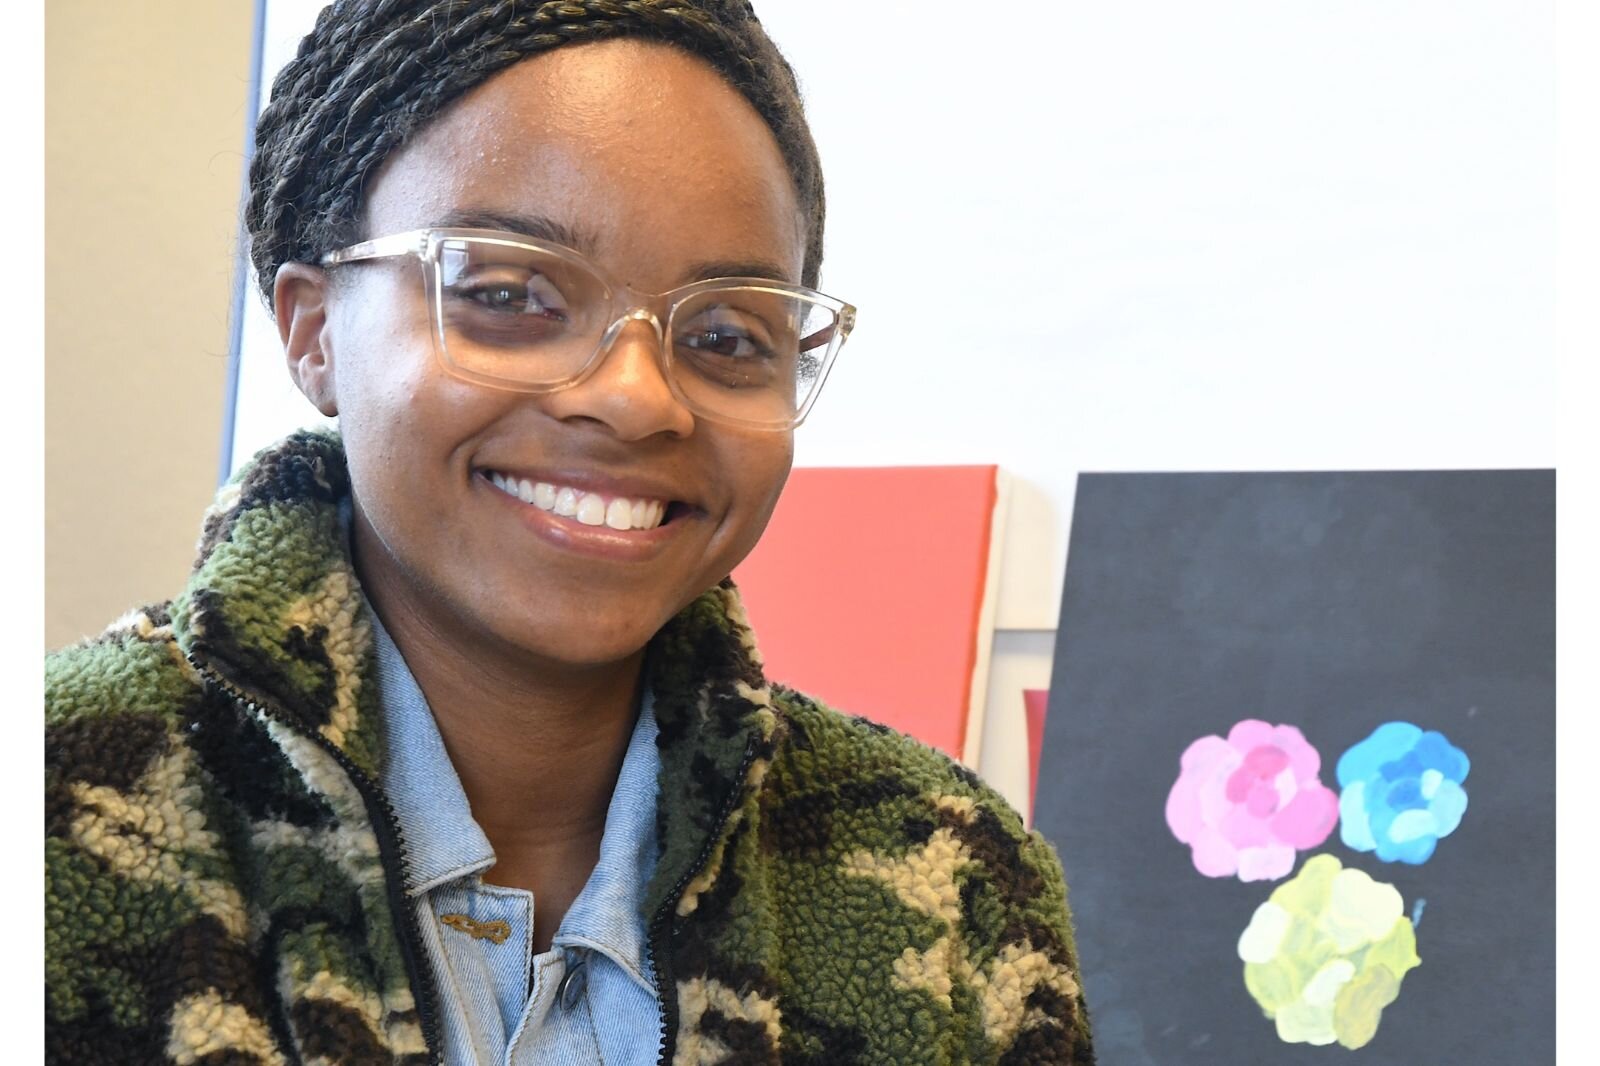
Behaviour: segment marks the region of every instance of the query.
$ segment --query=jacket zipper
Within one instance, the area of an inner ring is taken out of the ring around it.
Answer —
[[[733,811],[742,798],[750,768],[756,757],[756,738],[752,736],[747,741],[746,748],[736,775],[736,783],[725,800],[703,847],[690,867],[685,870],[652,919],[646,945],[662,1008],[662,1021],[658,1066],[669,1066],[675,1051],[677,1029],[680,1021],[675,986],[668,973],[669,921],[671,913],[690,883],[706,865]]]
[[[387,797],[348,756],[319,733],[298,728],[292,717],[279,708],[263,703],[244,693],[193,654],[185,653],[186,658],[202,677],[254,712],[284,723],[314,742],[340,765],[364,800],[378,841],[380,858],[393,861],[400,871],[400,878],[384,877],[391,910],[398,919],[402,956],[413,990],[420,992],[416,1004],[427,1052],[427,1062],[434,1066],[441,1062],[441,1043],[435,1005],[437,993],[432,974],[422,957],[422,942],[415,911],[404,895],[403,885],[409,882],[409,858],[400,832],[398,819]],[[381,817],[371,818],[375,808]]]

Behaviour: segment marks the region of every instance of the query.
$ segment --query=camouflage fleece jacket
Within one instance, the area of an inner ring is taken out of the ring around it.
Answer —
[[[337,436],[304,432],[267,451],[222,491],[205,519],[198,560],[186,590],[170,603],[127,614],[101,635],[47,660],[46,1014],[49,1061],[74,1063],[309,1064],[426,1063],[438,1056],[435,988],[402,887],[406,847],[380,788],[371,626],[344,544],[338,509],[350,486]],[[661,1063],[959,1064],[1091,1063],[1092,1055],[1060,868],[1052,849],[971,773],[921,744],[766,681],[735,588],[728,581],[700,596],[654,637],[646,661],[660,725],[659,864],[647,894],[649,940],[663,1011]]]

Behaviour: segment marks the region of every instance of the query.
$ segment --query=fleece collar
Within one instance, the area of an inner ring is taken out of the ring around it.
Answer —
[[[308,429],[260,453],[221,490],[205,518],[197,559],[186,590],[173,605],[173,628],[180,648],[195,664],[300,734],[318,736],[374,782],[380,778],[383,751],[372,617],[355,575],[339,514],[352,489],[340,439],[335,431]],[[655,698],[662,763],[657,804],[662,855],[646,904],[653,910],[684,890],[691,874],[715,847],[728,815],[770,759],[782,729],[737,590],[727,578],[692,602],[657,633],[646,650],[646,673]]]

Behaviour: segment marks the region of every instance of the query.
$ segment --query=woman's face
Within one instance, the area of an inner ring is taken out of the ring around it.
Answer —
[[[792,434],[731,428],[697,418],[674,398],[661,374],[655,332],[647,322],[629,322],[592,376],[577,386],[545,395],[504,391],[450,377],[435,360],[418,261],[398,258],[341,267],[334,281],[279,282],[280,316],[297,382],[320,409],[338,415],[355,491],[355,551],[362,580],[381,609],[405,611],[454,643],[477,642],[488,652],[582,666],[618,662],[637,652],[666,620],[741,562],[764,530],[791,466]],[[621,284],[651,294],[689,283],[719,263],[766,269],[798,282],[805,242],[793,186],[774,138],[752,107],[705,63],[665,45],[618,41],[565,48],[521,62],[463,97],[386,162],[369,188],[366,230],[371,237],[444,224],[513,229],[509,220],[527,218],[551,226]],[[655,529],[619,531],[525,503],[492,483],[496,474],[599,497],[671,503],[667,521]]]

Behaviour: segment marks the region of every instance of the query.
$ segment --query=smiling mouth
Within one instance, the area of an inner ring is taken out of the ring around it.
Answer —
[[[559,484],[515,477],[487,469],[483,475],[495,488],[507,495],[552,514],[589,526],[603,526],[619,531],[655,529],[681,512],[685,505],[662,499],[609,496]]]

